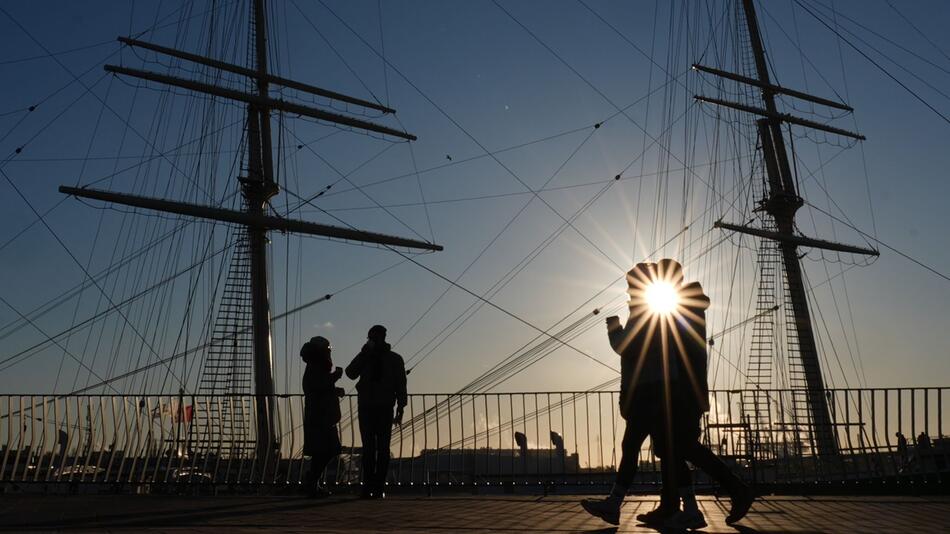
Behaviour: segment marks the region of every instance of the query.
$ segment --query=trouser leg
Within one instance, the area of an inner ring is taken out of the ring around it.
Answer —
[[[617,486],[625,490],[632,484],[637,471],[639,458],[639,453],[643,443],[649,433],[649,426],[643,418],[635,418],[627,421],[626,426],[622,440],[622,454],[615,481]]]
[[[377,448],[376,450],[377,456],[376,464],[375,483],[377,488],[382,489],[386,480],[390,458],[390,448],[392,428],[392,420],[393,416],[391,407],[380,407],[376,415],[375,428]]]
[[[692,486],[693,480],[691,470],[684,456],[684,446],[687,446],[690,441],[696,441],[695,433],[683,432],[683,430],[678,424],[674,423],[673,427],[672,436],[673,442],[672,447],[672,451],[674,458],[670,463],[674,464],[676,474],[670,473],[675,486],[680,488]],[[666,445],[662,443],[653,445],[658,452],[667,449]],[[654,441],[662,441],[659,439],[654,439]],[[664,462],[667,459],[661,457]]]
[[[686,461],[681,458],[678,466],[677,467],[677,484],[680,488],[693,486],[693,479],[690,468]]]
[[[679,509],[679,487],[678,483],[679,467],[679,463],[675,457],[672,460],[668,458],[661,459],[661,466],[662,484],[660,506],[665,509]]]
[[[654,452],[661,461],[662,488],[661,493],[660,507],[666,509],[679,509],[680,490],[683,485],[691,486],[692,477],[688,466],[682,456],[682,452],[678,448],[680,444],[675,439],[675,434],[671,436],[662,430],[651,436],[653,442]]]
[[[684,459],[680,456],[679,463],[676,467],[676,486],[680,489],[680,493],[682,494],[683,488],[693,488],[693,473]]]
[[[707,447],[697,441],[693,441],[684,445],[683,457],[694,465],[705,472],[718,483],[730,493],[743,484],[740,478],[733,473],[726,464]]]
[[[319,481],[323,475],[327,467],[336,456],[336,454],[328,451],[326,452],[322,452],[312,457],[310,469],[310,478],[313,484],[319,484]]]
[[[660,504],[660,508],[667,510],[674,510],[679,509],[679,486],[678,481],[681,471],[680,466],[683,462],[677,436],[679,421],[674,418],[674,412],[673,408],[675,396],[668,382],[661,391],[658,404],[660,415],[654,426],[651,436],[653,443],[655,455],[661,459],[661,468],[662,484]]]
[[[697,468],[704,471],[730,493],[743,484],[741,480],[731,471],[727,465],[706,446],[699,441],[701,434],[701,423],[702,414],[681,405],[677,405],[677,412],[679,416],[674,431],[677,453],[681,460],[689,461]]]
[[[373,484],[376,470],[376,461],[377,451],[376,434],[374,430],[373,417],[373,412],[368,406],[361,406],[358,408],[359,418],[359,424],[362,443],[361,457],[362,471],[362,478],[364,485],[369,485]]]

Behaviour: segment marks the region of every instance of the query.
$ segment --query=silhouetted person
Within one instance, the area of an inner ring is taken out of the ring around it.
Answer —
[[[729,493],[733,505],[725,521],[731,525],[746,515],[754,499],[751,489],[729,469],[727,465],[706,446],[700,442],[702,417],[710,408],[709,401],[705,314],[710,302],[698,281],[685,284],[677,284],[678,304],[676,311],[671,316],[668,344],[671,354],[671,367],[678,368],[676,373],[672,373],[672,437],[674,442],[671,448],[676,456],[673,463],[679,470],[676,477],[684,503],[688,501],[690,506],[680,516],[680,520],[673,518],[666,525],[673,528],[701,528],[686,525],[695,519],[697,514],[701,517],[692,494],[692,477],[682,460],[686,460],[712,477]],[[670,270],[681,272],[682,267],[678,263],[670,261]],[[672,484],[674,479],[664,479],[664,485]],[[670,450],[661,443],[660,450]],[[666,434],[660,434],[658,438],[663,439]],[[682,276],[672,276],[681,281]]]
[[[306,365],[302,381],[302,387],[305,397],[304,422],[304,455],[311,457],[310,469],[306,477],[307,491],[313,497],[327,496],[329,492],[319,484],[326,466],[342,451],[337,426],[341,418],[339,400],[344,394],[344,389],[334,386],[343,374],[343,369],[339,367],[333,368],[330,342],[324,337],[318,336],[313,338],[301,348],[300,355]]]
[[[651,311],[644,293],[650,284],[663,275],[654,263],[640,263],[627,273],[629,300],[629,314],[627,322],[622,327],[617,316],[606,318],[609,343],[621,359],[620,413],[626,424],[622,440],[622,454],[615,481],[607,498],[602,500],[586,499],[580,503],[585,510],[611,524],[619,524],[620,508],[637,472],[640,450],[648,434],[657,442],[656,435],[661,432],[670,432],[670,405],[664,393],[668,386],[670,370],[664,361],[659,315]],[[661,499],[661,506],[653,512],[639,516],[639,520],[655,523],[672,514],[679,504],[677,493],[666,488]],[[672,467],[671,462],[663,461],[663,469],[671,471],[665,477],[673,479],[678,470]],[[659,440],[670,445],[672,440]]]
[[[403,359],[385,342],[386,328],[376,324],[369,330],[366,343],[360,352],[346,368],[346,375],[352,379],[360,378],[357,384],[359,425],[362,442],[362,458],[363,484],[361,498],[381,498],[385,496],[384,487],[389,463],[392,426],[401,423],[404,408],[407,403],[406,373]],[[392,411],[395,404],[395,418]]]
[[[906,438],[901,432],[897,432],[895,435],[897,439],[897,443],[898,463],[901,468],[905,467],[908,461],[908,443]]]
[[[587,511],[614,524],[618,524],[620,506],[635,473],[639,450],[647,434],[651,435],[655,454],[662,459],[663,488],[660,504],[654,511],[638,515],[637,519],[651,525],[684,528],[701,528],[705,523],[692,490],[692,477],[685,459],[701,468],[718,481],[731,494],[733,506],[727,521],[733,522],[745,515],[752,501],[751,491],[710,450],[699,443],[701,416],[709,409],[705,341],[705,312],[710,303],[698,283],[683,285],[682,266],[671,260],[662,260],[656,264],[638,264],[628,275],[631,296],[629,320],[622,329],[617,318],[607,318],[611,344],[621,355],[621,414],[627,422],[622,445],[623,454],[614,486],[609,497],[602,501],[585,500],[581,503]],[[684,511],[680,514],[680,498],[684,501]],[[663,302],[663,293],[669,293],[667,302]]]
[[[647,291],[647,300],[652,302],[651,314],[657,317],[658,323],[653,343],[660,347],[661,360],[664,364],[663,399],[663,417],[656,431],[651,436],[655,455],[661,459],[662,488],[659,506],[650,512],[637,515],[637,519],[651,526],[680,530],[704,528],[707,524],[696,500],[690,468],[679,454],[675,454],[676,434],[683,424],[678,419],[684,416],[685,403],[682,395],[688,389],[683,385],[696,383],[692,367],[681,364],[687,349],[678,336],[683,314],[689,313],[683,297],[683,272],[679,263],[669,259],[663,259],[656,263],[654,278],[649,282],[652,286]],[[690,413],[708,410],[708,393],[704,384],[702,392],[697,396],[703,404],[689,410]],[[705,351],[702,355],[703,374],[705,378]]]
[[[934,467],[933,458],[933,450],[931,440],[927,433],[925,431],[921,431],[916,438],[916,447],[915,456],[918,468],[922,472],[930,471]]]

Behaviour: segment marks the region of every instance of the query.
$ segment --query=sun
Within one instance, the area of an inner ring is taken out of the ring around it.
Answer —
[[[674,311],[679,302],[679,297],[676,290],[669,282],[658,281],[649,284],[645,289],[645,299],[652,312],[659,314],[668,314]]]

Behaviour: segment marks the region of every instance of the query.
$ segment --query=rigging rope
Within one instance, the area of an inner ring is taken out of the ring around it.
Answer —
[[[858,47],[836,30],[799,0],[793,0],[798,5],[816,20],[836,35],[850,47],[907,92],[917,100],[923,104],[946,123],[950,125],[950,117],[938,110],[931,104],[916,92],[900,80]]]

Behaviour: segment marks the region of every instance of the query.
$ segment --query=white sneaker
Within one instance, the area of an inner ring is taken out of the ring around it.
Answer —
[[[707,526],[704,516],[699,510],[694,511],[679,511],[672,515],[664,522],[663,526],[670,529],[681,530],[694,530],[703,528]]]

